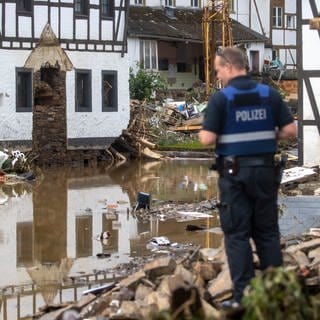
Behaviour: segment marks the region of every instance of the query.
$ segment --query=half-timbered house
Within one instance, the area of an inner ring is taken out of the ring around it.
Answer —
[[[126,32],[127,26],[128,0],[50,0],[46,1],[28,0],[13,1],[9,0],[1,0],[0,5],[0,134],[1,146],[24,149],[31,148],[36,155],[45,162],[64,162],[82,158],[85,152],[90,162],[89,150],[105,150],[127,125],[129,118],[129,90],[128,86],[129,68],[127,56]]]
[[[232,20],[233,36],[235,45],[242,46],[247,52],[249,67],[254,74],[258,74],[268,69],[272,61],[279,62],[279,66],[274,64],[271,68],[296,69],[296,0],[210,0],[206,1],[192,0],[130,0],[130,6],[128,30],[128,52],[131,65],[134,69],[138,61],[146,69],[157,71],[168,81],[170,88],[188,88],[195,82],[203,79],[203,63],[202,30],[201,25],[203,17],[203,7],[213,5],[218,8],[224,5],[229,5],[229,15]],[[218,27],[215,41],[217,45],[221,45],[221,34]],[[290,76],[296,76],[295,71],[286,72],[282,70],[281,77]],[[274,76],[279,76],[280,72],[276,72]]]
[[[299,108],[299,126],[298,130],[299,138],[299,162],[304,165],[313,166],[320,166],[320,61],[318,55],[320,51],[320,4],[319,0],[307,0],[303,1],[298,1],[297,5],[298,21],[298,58]]]

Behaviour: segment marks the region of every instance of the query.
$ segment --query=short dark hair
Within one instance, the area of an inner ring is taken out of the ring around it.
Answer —
[[[248,67],[248,61],[247,57],[245,53],[242,49],[235,47],[226,47],[216,53],[217,56],[221,57],[221,65],[226,65],[224,64],[229,63],[231,64],[236,68],[240,70],[249,68]]]

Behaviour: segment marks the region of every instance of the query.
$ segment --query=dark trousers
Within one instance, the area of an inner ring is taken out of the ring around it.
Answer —
[[[249,241],[251,237],[254,240],[262,271],[270,266],[280,266],[282,263],[282,255],[280,245],[280,238],[278,222],[277,197],[278,193],[278,183],[274,166],[267,167],[240,167],[236,176],[229,175],[226,169],[221,171],[219,180],[220,198],[222,205],[219,210],[221,227],[224,233],[225,239],[225,245],[231,277],[234,285],[234,299],[240,302],[243,295],[243,291],[250,281],[254,276],[254,271],[252,250]]]

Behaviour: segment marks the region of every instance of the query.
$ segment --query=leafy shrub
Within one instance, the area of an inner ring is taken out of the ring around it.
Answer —
[[[267,270],[260,276],[255,277],[248,288],[242,301],[243,305],[245,308],[245,313],[242,319],[245,320],[267,320],[265,319],[281,320],[285,319],[290,320],[298,320],[303,319],[314,320],[319,319],[319,307],[308,294],[300,280],[294,270],[286,270],[282,267],[272,268]]]
[[[133,68],[130,68],[129,75],[129,80],[130,98],[134,99],[143,100],[150,100],[155,92],[155,91],[160,90],[165,90],[167,86],[165,81],[158,73],[151,71],[147,71],[143,69],[139,68],[135,74]]]

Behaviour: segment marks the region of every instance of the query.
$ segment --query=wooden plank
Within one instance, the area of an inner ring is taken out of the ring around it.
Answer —
[[[173,128],[171,129],[174,131],[197,131],[202,129],[202,125],[184,125],[186,126],[181,126]]]

